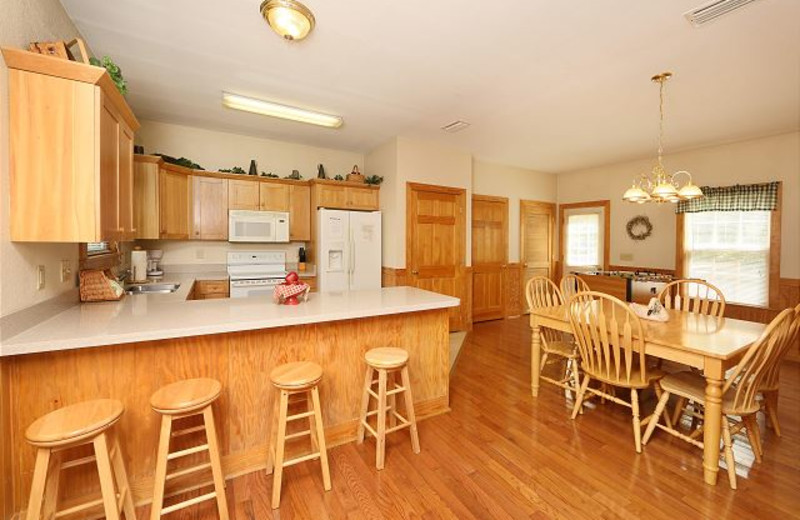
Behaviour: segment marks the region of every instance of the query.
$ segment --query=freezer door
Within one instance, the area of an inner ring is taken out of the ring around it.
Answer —
[[[318,261],[318,279],[320,292],[343,291],[348,290],[350,274],[349,211],[318,209],[318,246],[319,250]]]
[[[350,212],[350,245],[351,249],[350,280],[349,286],[350,290],[380,289],[381,285],[382,245],[381,240],[381,212],[355,212]]]

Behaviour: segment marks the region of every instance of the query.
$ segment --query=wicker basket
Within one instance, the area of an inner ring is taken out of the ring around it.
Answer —
[[[346,176],[346,180],[350,182],[352,182],[365,183],[365,179],[364,175],[360,174],[355,174],[351,173]]]
[[[124,293],[116,296],[111,286],[110,281],[111,274],[110,271],[94,270],[85,270],[80,272],[79,276],[80,284],[79,290],[80,294],[80,300],[83,302],[118,301],[123,297]]]

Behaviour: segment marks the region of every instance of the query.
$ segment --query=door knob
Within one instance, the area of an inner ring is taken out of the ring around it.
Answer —
[[[417,275],[420,273],[416,270],[412,270],[411,272],[413,275]]]

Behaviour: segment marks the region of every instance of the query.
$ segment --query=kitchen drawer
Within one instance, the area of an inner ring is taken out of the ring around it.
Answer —
[[[194,299],[203,299],[226,298],[229,296],[229,282],[226,280],[199,280],[195,282],[194,291]]]

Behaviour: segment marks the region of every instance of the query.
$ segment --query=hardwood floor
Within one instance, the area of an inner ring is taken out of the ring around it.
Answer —
[[[722,469],[717,487],[703,484],[702,451],[667,434],[655,434],[640,456],[635,453],[628,409],[611,404],[589,404],[584,415],[570,421],[571,400],[553,385],[544,385],[537,400],[529,393],[529,330],[526,318],[478,323],[466,340],[451,377],[451,413],[420,422],[421,454],[413,455],[407,431],[388,436],[385,470],[378,472],[374,466],[374,441],[340,446],[329,451],[333,489],[325,494],[317,463],[305,463],[285,469],[281,508],[274,512],[270,509],[271,479],[261,472],[245,475],[228,482],[227,491],[232,520],[271,518],[296,519],[390,519],[411,518],[488,519],[492,518],[571,519],[647,518],[652,519],[729,518],[746,519],[799,518],[800,502],[800,365],[792,363],[784,367],[779,407],[783,438],[778,438],[761,423],[765,461],[756,465],[745,437],[735,437],[739,490],[730,490]],[[217,518],[212,501],[169,516],[170,520],[209,520]],[[642,410],[649,414],[655,404],[651,394]],[[138,509],[140,519],[148,518],[149,507]]]

